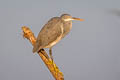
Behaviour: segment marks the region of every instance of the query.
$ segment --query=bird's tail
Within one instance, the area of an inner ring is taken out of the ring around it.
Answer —
[[[32,52],[34,53],[38,51],[38,48],[36,44],[33,46],[33,48]]]

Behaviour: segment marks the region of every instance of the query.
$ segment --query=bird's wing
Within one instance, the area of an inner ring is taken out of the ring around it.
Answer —
[[[35,52],[43,48],[44,48],[59,38],[62,37],[63,29],[63,24],[60,19],[59,17],[55,17],[51,19],[51,21],[50,19],[46,25],[45,23],[45,25],[41,30],[38,35],[36,42],[35,46],[34,44],[33,52]]]

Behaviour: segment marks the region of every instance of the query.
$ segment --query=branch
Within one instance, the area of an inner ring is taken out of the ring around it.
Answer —
[[[64,78],[62,72],[61,73],[59,69],[54,62],[52,64],[52,61],[47,54],[44,49],[41,49],[38,53],[38,54],[41,58],[51,73],[56,80],[64,80]],[[28,39],[32,45],[34,45],[36,41],[36,39],[34,35],[30,29],[28,27],[24,26],[22,27],[23,33],[23,37]]]

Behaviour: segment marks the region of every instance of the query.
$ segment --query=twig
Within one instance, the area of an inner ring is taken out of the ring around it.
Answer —
[[[51,73],[56,80],[64,80],[64,78],[62,72],[61,73],[59,69],[53,61],[53,64],[51,60],[45,51],[44,49],[41,49],[38,53],[41,58]],[[28,39],[32,44],[33,46],[35,44],[36,40],[36,39],[33,33],[32,32],[28,27],[24,26],[22,27],[23,33],[23,37]]]

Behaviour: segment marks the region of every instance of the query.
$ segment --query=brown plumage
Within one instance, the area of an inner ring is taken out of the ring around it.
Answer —
[[[33,53],[36,52],[38,52],[40,49],[45,48],[50,48],[50,53],[51,51],[52,46],[53,46],[57,43],[68,34],[72,27],[72,20],[78,20],[83,21],[83,19],[77,18],[75,18],[71,16],[68,14],[63,14],[59,17],[55,17],[50,19],[44,26],[39,33],[35,44],[33,49]],[[52,52],[50,55],[52,56]]]

